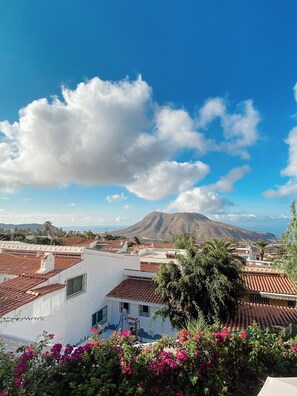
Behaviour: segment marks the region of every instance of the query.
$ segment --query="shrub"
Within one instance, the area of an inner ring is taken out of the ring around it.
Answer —
[[[93,336],[85,346],[76,348],[69,345],[63,348],[61,344],[55,344],[50,350],[44,351],[44,346],[51,337],[45,332],[43,340],[34,346],[24,348],[15,356],[0,352],[1,395],[70,395],[74,396],[83,395],[162,395],[170,396],[195,395],[199,396],[212,395],[218,396],[229,395],[257,395],[267,376],[297,376],[297,347],[296,340],[284,341],[281,335],[265,332],[254,326],[246,332],[230,333],[229,329],[213,326],[204,330],[180,330],[176,340],[165,336],[154,344],[134,345],[135,338],[129,332],[115,333],[108,339],[100,341],[97,331],[93,331]]]

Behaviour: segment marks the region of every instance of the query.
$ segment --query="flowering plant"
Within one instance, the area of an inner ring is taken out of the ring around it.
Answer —
[[[162,395],[166,396],[201,395],[256,395],[261,387],[267,376],[297,376],[297,342],[293,339],[283,343],[282,335],[262,331],[256,326],[239,333],[231,333],[228,328],[221,328],[217,325],[201,330],[180,330],[176,339],[164,337],[155,343],[136,346],[130,332],[119,333],[115,332],[109,339],[100,340],[98,331],[92,331],[92,337],[85,345],[77,348],[69,345],[63,347],[58,343],[45,351],[44,346],[52,337],[45,332],[41,341],[34,346],[21,348],[18,355],[10,355],[0,352],[0,363],[6,363],[1,367],[0,395],[91,395]]]

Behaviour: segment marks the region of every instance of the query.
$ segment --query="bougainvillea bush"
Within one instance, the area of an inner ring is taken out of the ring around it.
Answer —
[[[284,342],[282,335],[265,332],[254,326],[246,332],[232,333],[226,328],[219,329],[214,326],[202,331],[181,330],[175,340],[166,336],[154,344],[134,345],[135,338],[129,332],[115,333],[108,339],[99,341],[96,329],[93,330],[93,337],[86,345],[76,348],[69,345],[64,347],[60,344],[56,344],[49,350],[45,351],[44,346],[52,336],[45,333],[42,341],[31,347],[25,347],[16,355],[0,353],[0,395],[88,395],[162,395],[167,396],[198,395],[257,395],[267,376],[297,376],[297,344],[295,339]]]

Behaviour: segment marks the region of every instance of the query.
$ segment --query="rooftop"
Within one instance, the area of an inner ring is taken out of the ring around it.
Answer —
[[[254,274],[244,273],[244,280],[247,287],[250,291],[262,292],[284,294],[295,295],[297,292],[296,288],[296,284],[290,279],[284,275],[274,274]]]
[[[29,257],[0,253],[0,273],[12,275],[16,276],[1,283],[0,284],[0,317],[12,311],[33,300],[39,296],[62,288],[65,286],[58,283],[44,286],[38,288],[38,286],[44,283],[50,278],[60,272],[82,261],[81,259],[76,257],[65,257],[55,256],[55,269],[44,274],[37,274],[37,271],[40,270],[41,261],[41,257],[29,256]]]
[[[284,307],[280,307],[265,305],[250,303],[244,303],[239,309],[234,319],[227,322],[226,325],[228,327],[233,331],[237,331],[246,330],[250,326],[251,326],[255,320],[262,330],[267,328],[272,331],[276,331],[283,327],[287,327],[291,324],[297,324],[297,310],[293,308]]]
[[[47,245],[31,244],[22,242],[12,241],[0,241],[0,249],[9,250],[35,252],[39,251],[44,252],[51,252],[56,253],[60,252],[67,253],[83,253],[84,251],[84,247],[74,246],[63,246]]]
[[[40,267],[41,260],[41,256],[24,256],[14,255],[6,253],[0,253],[0,273],[6,274],[17,275],[31,275],[36,274]],[[76,264],[80,262],[82,258],[76,257],[71,257],[55,256],[55,269],[46,274],[47,278]]]
[[[107,294],[107,297],[117,298],[123,300],[142,301],[147,303],[162,304],[162,300],[160,295],[156,291],[153,281],[149,280],[128,278],[122,282]]]

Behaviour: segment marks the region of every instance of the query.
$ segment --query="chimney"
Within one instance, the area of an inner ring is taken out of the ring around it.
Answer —
[[[39,271],[36,272],[39,274],[45,274],[53,270],[54,270],[54,266],[55,258],[53,254],[51,253],[45,253],[41,258],[41,265]]]

